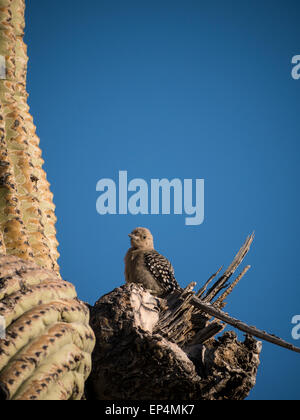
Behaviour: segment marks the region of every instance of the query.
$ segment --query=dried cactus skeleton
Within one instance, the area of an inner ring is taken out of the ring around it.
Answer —
[[[27,102],[26,82],[27,66],[27,51],[23,40],[25,23],[24,18],[25,0],[0,0],[0,55],[5,58],[6,68],[6,77],[0,81],[0,294],[0,315],[6,322],[6,338],[0,341],[0,399],[34,400],[39,399],[81,399],[84,391],[84,383],[91,370],[91,355],[94,345],[94,335],[89,325],[89,312],[87,307],[78,300],[74,286],[61,280],[57,261],[58,257],[53,199],[45,173],[42,168],[43,163],[39,142]]]
[[[152,296],[139,285],[133,283],[121,287],[100,299],[91,310],[91,323],[96,335],[96,346],[93,356],[93,370],[87,382],[87,398],[93,400],[164,400],[189,401],[231,399],[237,400],[246,398],[255,384],[261,348],[261,343],[248,336],[243,343],[238,342],[236,334],[228,331],[216,341],[212,336],[219,331],[211,335],[200,335],[197,329],[204,331],[210,322],[204,314],[194,318],[185,296],[170,297],[167,305]]]
[[[229,325],[247,334],[271,343],[297,353],[300,353],[300,348],[293,345],[274,335],[258,329],[230,316],[222,310],[226,305],[225,299],[227,298],[251,267],[247,265],[231,284],[230,279],[234,274],[243,261],[249,251],[254,239],[254,233],[247,239],[224,274],[219,278],[207,292],[208,285],[216,278],[221,271],[222,266],[195,295],[185,291],[179,296],[171,296],[168,303],[170,309],[165,313],[160,322],[159,327],[165,336],[165,334],[173,336],[176,331],[175,336],[177,340],[181,333],[185,338],[190,336],[191,330],[195,336],[192,340],[198,343],[203,342],[213,337]],[[188,320],[192,320],[194,316],[196,323],[189,323]],[[200,322],[201,318],[205,319],[205,322]],[[187,289],[191,289],[189,285]],[[224,290],[222,294],[218,296]]]
[[[246,266],[231,284],[230,280],[247,255],[255,235],[250,235],[226,271],[215,281],[222,268],[208,280],[197,293],[191,292],[196,283],[191,283],[185,290],[172,293],[164,299],[155,298],[139,284],[128,284],[99,299],[91,310],[91,325],[96,335],[96,345],[93,355],[93,369],[87,385],[89,399],[156,400],[174,399],[183,400],[196,400],[245,399],[255,384],[262,343],[255,340],[253,336],[299,353],[300,349],[275,336],[248,325],[228,315],[222,310],[226,305],[225,300],[250,268]],[[246,340],[242,343],[238,341],[235,333],[227,332],[221,337],[215,338],[228,325],[246,333]]]

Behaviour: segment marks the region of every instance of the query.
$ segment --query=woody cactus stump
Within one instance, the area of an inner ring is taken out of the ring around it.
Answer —
[[[0,81],[0,316],[4,318],[6,326],[6,338],[0,341],[0,399],[28,400],[49,399],[81,399],[84,392],[84,384],[91,370],[91,355],[95,342],[94,334],[89,325],[89,312],[86,306],[78,300],[74,286],[61,280],[57,261],[58,257],[55,224],[55,208],[46,175],[42,168],[43,164],[39,142],[27,102],[26,82],[27,66],[27,49],[23,41],[25,22],[25,0],[0,0],[0,55],[5,66],[5,72]]]
[[[300,354],[300,349],[282,339],[236,319],[223,311],[228,297],[251,267],[247,266],[231,281],[248,252],[254,239],[254,235],[250,235],[247,239],[226,271],[219,277],[222,267],[196,292],[192,291],[196,284],[192,283],[184,290],[172,292],[164,299],[153,296],[139,284],[127,284],[100,298],[91,310],[91,325],[96,335],[96,345],[93,355],[93,370],[87,382],[87,398],[102,400],[236,400],[245,399],[255,384],[263,342],[255,340],[255,337]],[[219,335],[229,325],[247,334],[244,342],[239,342],[235,332],[225,332],[221,337]]]

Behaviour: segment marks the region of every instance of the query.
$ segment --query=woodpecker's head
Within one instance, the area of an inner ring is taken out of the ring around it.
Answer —
[[[147,249],[152,250],[154,249],[153,238],[152,234],[151,233],[148,229],[144,228],[136,228],[129,236],[131,239],[131,244],[132,248],[141,249]]]

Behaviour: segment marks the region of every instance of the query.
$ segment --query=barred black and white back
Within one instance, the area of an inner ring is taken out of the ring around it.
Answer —
[[[176,280],[173,266],[172,265],[169,260],[154,250],[144,253],[144,259],[145,265],[153,277],[156,281],[166,293],[171,293],[177,290],[182,290]]]

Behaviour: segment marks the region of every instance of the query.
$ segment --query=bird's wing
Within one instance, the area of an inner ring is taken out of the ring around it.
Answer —
[[[157,282],[165,291],[170,292],[180,289],[180,288],[175,278],[174,269],[172,265],[169,260],[160,254],[156,251],[149,251],[144,254],[144,259],[146,267]]]

